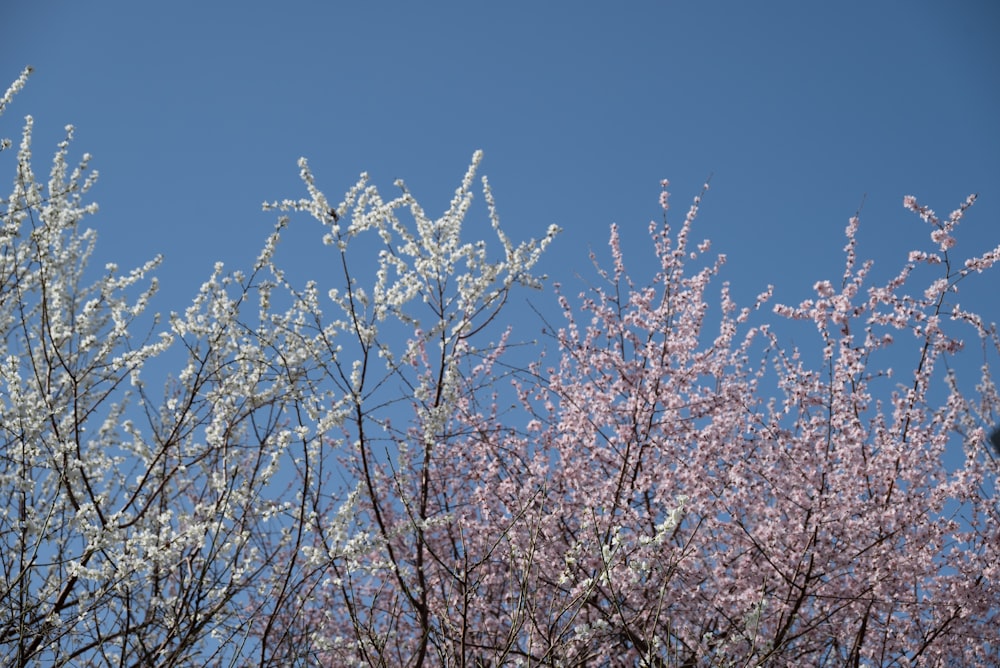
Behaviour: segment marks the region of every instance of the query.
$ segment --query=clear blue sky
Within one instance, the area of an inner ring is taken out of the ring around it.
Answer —
[[[35,75],[0,120],[0,136],[18,139],[24,114],[34,114],[36,171],[42,175],[66,124],[76,125],[75,155],[91,152],[102,179],[93,193],[102,210],[87,222],[99,230],[98,258],[129,269],[162,252],[161,293],[151,307],[159,312],[183,311],[218,259],[233,268],[249,268],[276,218],[260,210],[262,201],[305,196],[295,160],[306,155],[326,196],[336,202],[363,170],[388,194],[395,178],[404,178],[431,216],[444,210],[475,149],[482,148],[504,227],[514,240],[541,235],[552,222],[564,228],[541,268],[575,295],[591,272],[589,248],[606,258],[608,225],[618,222],[631,272],[641,277],[654,269],[645,225],[658,218],[659,179],[672,180],[672,218],[678,223],[706,177],[713,176],[694,238],[709,237],[730,258],[724,274],[744,304],[773,282],[777,301],[799,303],[818,279],[840,279],[844,227],[863,199],[861,251],[886,272],[897,270],[911,246],[926,247],[928,229],[900,204],[908,193],[947,216],[972,191],[981,194],[959,235],[959,249],[978,254],[1000,243],[1000,0],[550,1],[180,0],[0,0],[0,91],[29,63]],[[283,257],[322,281],[329,272],[318,226],[301,216],[288,234]],[[994,272],[961,297],[1000,321],[1000,273]],[[538,324],[523,302],[512,305],[521,339],[535,337]],[[12,177],[10,155],[0,157],[0,186],[5,197]],[[489,237],[484,217],[472,220]]]
[[[36,74],[0,122],[3,136],[17,138],[24,113],[36,116],[36,160],[47,161],[67,122],[77,125],[76,151],[91,152],[102,177],[93,197],[101,204],[99,256],[129,268],[162,251],[160,311],[181,310],[218,258],[235,267],[248,267],[275,219],[260,210],[261,201],[304,196],[294,161],[306,155],[325,193],[335,202],[365,169],[388,194],[394,178],[404,177],[429,213],[443,211],[475,148],[482,148],[504,225],[515,239],[542,234],[551,222],[564,228],[542,270],[572,287],[576,272],[590,277],[588,247],[605,254],[608,224],[621,223],[634,274],[650,268],[645,224],[657,216],[658,180],[671,179],[675,221],[708,174],[714,174],[696,236],[709,238],[730,260],[725,274],[745,301],[773,282],[779,299],[797,303],[816,279],[840,277],[844,224],[867,195],[862,217],[862,254],[874,254],[886,271],[897,268],[907,248],[927,238],[919,220],[900,206],[907,193],[947,215],[970,191],[982,194],[959,240],[968,249],[982,251],[1000,241],[1000,7],[996,2],[321,2],[72,2],[4,0],[1,12],[0,68],[6,85],[28,63]],[[325,257],[315,247],[319,230],[302,218],[287,250],[321,277]],[[978,293],[993,312],[1000,282],[991,275]]]

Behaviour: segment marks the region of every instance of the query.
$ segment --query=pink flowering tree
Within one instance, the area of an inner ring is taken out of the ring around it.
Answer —
[[[988,364],[1000,350],[996,329],[957,304],[960,282],[988,269],[1000,258],[1000,247],[962,262],[955,258],[955,231],[974,196],[943,221],[908,197],[903,204],[931,226],[932,251],[914,251],[898,274],[884,285],[867,280],[873,264],[856,261],[857,216],[848,223],[845,270],[840,280],[815,283],[816,298],[794,306],[776,305],[774,316],[812,323],[820,344],[812,354],[782,345],[778,327],[759,308],[773,297],[769,288],[750,309],[734,305],[724,282],[712,309],[708,289],[725,257],[702,262],[710,246],[690,241],[700,197],[674,233],[666,222],[649,228],[661,269],[649,284],[636,284],[626,275],[617,229],[611,229],[612,267],[577,308],[564,298],[565,323],[555,336],[562,354],[553,368],[535,367],[539,381],[526,395],[530,407],[543,405],[530,429],[537,475],[522,489],[544,489],[543,508],[530,527],[536,536],[534,601],[554,602],[541,609],[572,610],[572,624],[548,615],[537,623],[569,646],[561,659],[584,662],[612,656],[641,665],[987,665],[995,659],[1000,628],[1000,518],[994,493],[997,462],[988,448],[984,430],[997,421],[998,398]],[[965,396],[949,364],[965,340],[970,354],[984,357],[976,395]],[[957,467],[945,464],[948,450],[961,453]]]

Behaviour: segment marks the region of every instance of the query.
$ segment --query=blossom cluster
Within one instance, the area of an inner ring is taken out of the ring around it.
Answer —
[[[843,275],[813,281],[813,299],[772,305],[781,289],[769,285],[750,306],[738,306],[722,276],[726,258],[693,236],[707,184],[675,227],[670,217],[668,181],[661,181],[660,221],[647,226],[656,267],[651,277],[629,275],[619,227],[610,227],[608,263],[596,258],[597,284],[575,297],[556,287],[561,312],[545,323],[542,343],[520,341],[508,308],[515,291],[546,287],[536,265],[560,229],[517,244],[506,235],[477,151],[444,213],[431,218],[401,180],[386,198],[365,173],[337,202],[324,195],[304,158],[298,166],[307,196],[265,203],[279,218],[248,271],[216,265],[186,308],[161,316],[151,313],[159,257],[130,270],[89,268],[97,233],[84,225],[98,208],[85,200],[96,178],[89,155],[70,163],[70,126],[45,180],[34,172],[30,116],[14,159],[14,190],[0,205],[0,655],[10,665],[634,665],[639,666],[994,665],[1000,633],[1000,515],[994,497],[998,464],[986,434],[1000,419],[1000,396],[991,371],[1000,352],[998,329],[955,295],[1000,259],[1000,247],[959,258],[959,225],[976,199],[971,196],[945,221],[909,196],[903,205],[931,225],[930,248],[916,248],[888,282],[874,282],[871,261],[859,261],[858,216],[847,221]],[[300,284],[285,270],[279,240],[299,217],[313,218],[334,271]],[[789,319],[806,323],[818,346],[795,347],[782,337]],[[29,75],[26,70],[0,101],[2,112]],[[981,357],[974,380],[962,374],[971,353]],[[468,238],[469,229],[490,229],[489,239]]]

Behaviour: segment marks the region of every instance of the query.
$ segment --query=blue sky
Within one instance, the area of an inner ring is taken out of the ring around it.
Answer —
[[[695,237],[709,237],[730,258],[725,273],[744,302],[773,282],[778,300],[798,303],[816,280],[841,276],[844,225],[863,200],[861,252],[895,271],[910,247],[927,241],[921,222],[900,206],[908,193],[945,215],[972,191],[982,195],[960,234],[960,248],[979,253],[1000,241],[1000,5],[993,2],[413,2],[67,2],[14,0],[0,9],[0,64],[8,82],[28,63],[37,71],[0,122],[3,136],[17,137],[23,114],[36,116],[36,161],[47,161],[67,122],[77,125],[76,151],[92,153],[102,178],[95,192],[100,257],[130,267],[162,252],[160,311],[182,310],[218,259],[234,267],[248,267],[275,221],[261,201],[304,196],[294,161],[306,155],[322,189],[336,202],[363,170],[387,193],[402,176],[430,214],[444,209],[474,150],[481,147],[505,228],[514,239],[541,235],[551,222],[565,228],[541,269],[577,292],[576,273],[590,278],[589,248],[605,257],[608,225],[620,223],[632,273],[641,276],[652,269],[645,223],[658,216],[659,179],[670,178],[675,222],[710,173],[713,179]],[[303,217],[285,246],[289,257],[321,278],[327,256],[316,248],[320,230]],[[981,279],[974,298],[995,314],[997,275]]]
[[[959,252],[975,255],[1000,244],[1000,1],[878,0],[722,2],[631,1],[355,2],[286,0],[58,2],[54,0],[0,0],[0,91],[29,63],[35,75],[0,120],[0,136],[18,139],[24,114],[34,115],[36,172],[42,175],[67,123],[76,125],[75,155],[90,152],[102,178],[93,193],[102,210],[87,222],[99,231],[98,259],[129,269],[162,252],[161,292],[151,307],[158,312],[183,311],[218,259],[233,268],[249,268],[276,220],[260,203],[305,195],[295,160],[305,155],[326,195],[336,202],[365,170],[386,194],[401,176],[431,215],[444,210],[476,149],[482,149],[503,225],[513,240],[542,235],[553,222],[564,229],[539,268],[575,294],[593,274],[588,251],[607,259],[608,226],[619,223],[630,272],[642,280],[656,269],[646,231],[648,220],[659,219],[659,180],[671,179],[672,220],[678,223],[709,174],[713,180],[694,234],[729,256],[724,275],[743,304],[773,283],[776,301],[795,303],[811,295],[813,282],[841,277],[844,226],[863,201],[860,254],[875,258],[882,275],[895,273],[911,247],[927,248],[929,230],[900,204],[909,193],[946,216],[972,191],[981,195],[959,232]],[[282,244],[285,262],[320,280],[333,275],[317,224],[300,216]],[[1000,321],[1000,274],[995,272],[963,287],[962,300]],[[511,305],[516,340],[533,338],[542,325],[522,301]],[[490,236],[482,207],[468,236]],[[4,196],[13,174],[9,154],[0,157]],[[550,296],[524,294],[546,310],[555,303]]]

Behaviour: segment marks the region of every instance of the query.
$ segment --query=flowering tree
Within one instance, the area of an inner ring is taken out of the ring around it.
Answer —
[[[0,532],[4,579],[0,588],[0,649],[6,663],[166,665],[309,662],[336,644],[316,632],[308,608],[316,587],[331,587],[330,574],[376,545],[390,549],[402,588],[421,612],[414,628],[427,630],[431,596],[401,574],[407,567],[425,578],[421,521],[434,519],[439,490],[428,482],[404,490],[391,473],[393,466],[420,469],[429,481],[435,437],[450,429],[445,408],[478,376],[482,385],[491,381],[469,365],[488,365],[504,347],[477,349],[471,343],[492,324],[514,285],[538,285],[530,271],[556,230],[539,242],[512,244],[493,221],[504,259],[489,261],[484,244],[460,241],[461,222],[469,207],[478,153],[446,216],[431,222],[408,193],[386,203],[364,176],[337,208],[330,207],[301,163],[311,199],[272,206],[310,211],[329,228],[325,237],[342,266],[343,288],[321,292],[316,282],[294,287],[273,259],[286,218],[281,219],[249,273],[215,270],[184,313],[171,313],[165,330],[145,310],[158,285],[149,277],[159,258],[123,275],[111,264],[100,274],[87,269],[96,236],[80,222],[98,209],[82,200],[97,177],[86,154],[74,169],[67,163],[72,127],[57,151],[47,185],[36,179],[31,154],[32,120],[28,116],[17,155],[14,190],[3,207],[0,380],[3,443]],[[358,635],[383,625],[364,583],[350,589]],[[384,244],[374,273],[356,276],[347,251],[371,235]],[[414,424],[396,430],[389,419],[400,396],[420,402]],[[158,368],[178,368],[159,391],[146,381],[152,359]],[[0,101],[3,111],[29,78],[27,69]],[[412,651],[426,653],[428,633],[417,630]],[[413,213],[415,228],[401,224],[394,213],[401,207]],[[413,339],[394,350],[394,338],[408,327]],[[342,228],[337,221],[350,210],[352,223]],[[328,298],[336,314],[323,315]],[[408,507],[413,493],[422,508]]]
[[[984,358],[1000,351],[996,329],[952,301],[961,281],[1000,260],[1000,247],[961,263],[954,261],[954,231],[974,197],[944,221],[908,197],[903,204],[931,225],[934,252],[914,251],[900,273],[886,284],[865,286],[872,265],[856,263],[857,216],[847,225],[846,265],[838,287],[826,280],[816,283],[817,299],[772,309],[777,316],[813,322],[821,345],[816,356],[784,347],[768,321],[752,327],[755,309],[738,309],[722,284],[718,329],[708,331],[707,287],[725,258],[691,269],[708,250],[708,241],[693,248],[690,237],[700,197],[674,235],[667,224],[649,226],[661,269],[648,287],[627,278],[615,228],[612,232],[613,271],[601,273],[608,284],[584,296],[585,327],[564,299],[566,325],[556,334],[562,354],[557,366],[544,373],[534,398],[547,403],[532,431],[550,465],[536,481],[549,490],[535,563],[542,592],[532,592],[535,600],[583,600],[573,630],[577,644],[595,657],[626,653],[629,662],[658,665],[985,665],[994,660],[1000,629],[1000,518],[994,496],[996,463],[986,448],[983,427],[997,420],[998,396],[985,360],[977,399],[964,398],[947,362],[961,347],[959,335],[979,341]],[[910,295],[919,264],[938,271],[924,290]],[[943,460],[947,447],[964,449],[964,462],[952,471]],[[890,350],[907,365],[902,375],[883,365]],[[756,309],[772,297],[770,289],[758,298]]]
[[[318,335],[313,343],[318,377],[330,385],[337,429],[300,460],[307,464],[295,483],[310,497],[309,542],[302,550],[310,577],[303,581],[282,624],[289,659],[318,655],[325,662],[341,663],[351,656],[361,663],[422,664],[465,655],[466,649],[442,616],[441,602],[458,592],[468,600],[476,593],[466,566],[448,566],[459,555],[473,555],[465,546],[463,512],[476,512],[465,497],[491,493],[475,480],[490,454],[477,448],[460,453],[470,434],[511,430],[471,418],[470,407],[493,393],[498,362],[508,344],[502,334],[495,343],[487,339],[513,287],[539,285],[530,271],[559,229],[551,226],[544,238],[514,246],[501,230],[487,180],[481,180],[502,259],[490,260],[486,243],[462,241],[462,224],[470,207],[475,173],[482,156],[477,152],[446,213],[430,220],[400,180],[400,196],[385,202],[365,175],[336,207],[317,189],[305,160],[299,164],[310,198],[271,204],[268,208],[308,212],[327,228],[324,240],[337,258],[340,286],[327,293],[336,315],[324,325],[317,287],[311,282],[303,293],[284,283],[303,311],[311,314]],[[374,235],[380,246],[374,268],[367,276],[352,262],[355,247]],[[350,492],[309,470],[352,481]],[[340,455],[337,472],[322,464],[330,450]],[[402,222],[399,211],[408,212],[413,224]],[[351,223],[341,226],[341,217],[349,215]]]
[[[932,249],[912,252],[902,270],[885,285],[871,281],[871,264],[856,261],[858,217],[848,223],[845,271],[839,282],[818,281],[815,300],[766,310],[771,288],[750,309],[736,306],[724,282],[714,304],[710,290],[725,261],[690,240],[700,196],[676,231],[668,223],[666,181],[661,199],[665,220],[649,228],[660,270],[648,283],[630,279],[612,227],[611,265],[579,303],[560,295],[563,322],[544,324],[556,350],[516,343],[504,309],[517,286],[540,287],[533,267],[558,230],[517,245],[502,232],[487,180],[481,184],[494,241],[465,240],[463,222],[471,214],[478,152],[444,215],[430,219],[401,181],[399,195],[386,201],[364,175],[339,203],[328,200],[301,161],[307,198],[266,204],[267,209],[308,214],[322,224],[333,274],[298,286],[282,269],[277,244],[289,220],[284,212],[249,273],[215,270],[187,309],[164,320],[146,313],[158,258],[131,272],[88,269],[95,236],[80,223],[97,208],[82,199],[96,176],[87,156],[70,168],[67,141],[60,144],[45,187],[32,171],[30,116],[16,158],[14,193],[3,203],[0,269],[0,542],[0,654],[11,665],[643,665],[653,666],[808,665],[990,665],[1000,636],[1000,518],[994,497],[996,466],[983,428],[996,423],[1000,400],[988,366],[1000,350],[996,328],[953,300],[961,282],[1000,260],[1000,248],[958,263],[955,230],[974,198],[944,220],[907,197],[904,205],[931,225]],[[973,395],[950,364],[964,340],[977,342],[984,364]],[[816,350],[790,348],[781,340],[787,318],[812,325],[818,336]],[[0,101],[1,113],[27,79],[26,71]],[[148,377],[163,367],[178,370],[153,384]]]
[[[496,383],[481,383],[499,365],[498,348],[465,374],[450,371],[461,359],[442,344],[433,358],[414,330],[420,383],[414,384],[411,429],[392,437],[389,450],[356,439],[351,464],[365,482],[360,492],[366,513],[351,551],[323,550],[329,576],[304,609],[310,636],[328,644],[327,661],[402,665],[609,664],[676,666],[785,665],[990,665],[1000,633],[1000,519],[993,495],[996,467],[983,427],[997,421],[998,396],[987,364],[1000,350],[996,329],[951,301],[961,281],[1000,260],[1000,247],[957,264],[954,231],[974,197],[943,221],[908,197],[903,204],[931,225],[934,252],[914,251],[892,281],[865,287],[873,264],[856,262],[858,217],[848,223],[845,270],[839,284],[816,282],[817,298],[794,307],[774,306],[775,317],[812,322],[820,342],[814,355],[785,347],[761,307],[774,297],[769,288],[751,309],[736,307],[725,283],[714,316],[707,292],[725,257],[697,266],[710,245],[689,242],[700,196],[675,234],[665,222],[649,226],[660,269],[649,285],[637,285],[626,275],[617,229],[611,228],[612,270],[599,272],[606,284],[582,296],[583,327],[570,300],[562,298],[565,325],[550,328],[560,350],[554,367],[538,361],[513,377],[526,419],[501,412]],[[962,347],[958,335],[977,340],[984,359],[977,398],[965,398],[948,362]],[[964,452],[960,465],[946,466],[948,449]],[[930,273],[927,287],[912,297],[913,282]],[[902,360],[908,371],[895,374],[884,360]],[[366,471],[383,452],[373,485]],[[448,402],[426,404],[430,396],[449,396]]]
[[[311,447],[305,416],[325,395],[312,394],[298,354],[300,313],[272,313],[266,306],[271,283],[263,279],[277,235],[270,239],[249,277],[217,268],[184,314],[171,314],[166,331],[144,311],[158,284],[148,277],[159,258],[123,275],[114,264],[97,273],[87,268],[96,236],[80,222],[97,208],[82,201],[97,176],[86,153],[75,168],[67,160],[72,127],[57,150],[46,186],[35,175],[31,156],[32,118],[27,117],[16,161],[14,189],[3,205],[0,268],[0,449],[0,552],[4,571],[0,583],[0,649],[5,665],[183,665],[217,662],[242,653],[266,663],[273,658],[266,642],[249,643],[251,626],[266,627],[278,603],[246,609],[248,588],[269,587],[280,603],[283,590],[294,580],[298,564],[276,559],[301,544],[304,508],[275,478],[280,463],[295,448]],[[157,356],[178,364],[179,371],[159,393],[148,388],[143,367]],[[2,112],[29,76],[27,69],[0,101]],[[260,303],[259,324],[243,318],[250,298]]]

